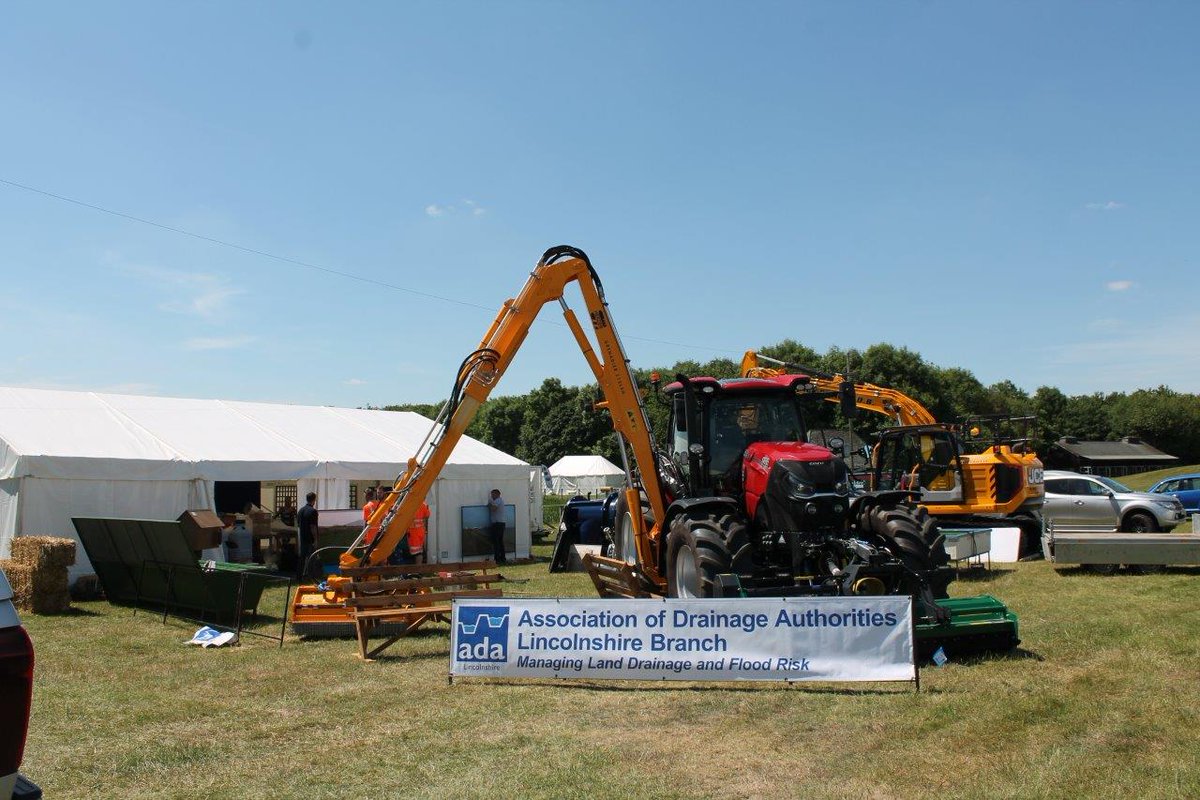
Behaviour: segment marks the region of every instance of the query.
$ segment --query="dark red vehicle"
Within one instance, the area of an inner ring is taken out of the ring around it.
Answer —
[[[13,593],[4,573],[0,570],[0,797],[4,800],[35,800],[42,796],[41,790],[18,772],[23,757],[31,707],[34,654],[31,640],[21,624],[12,601]]]

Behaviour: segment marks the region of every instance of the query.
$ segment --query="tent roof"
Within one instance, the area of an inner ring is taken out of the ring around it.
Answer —
[[[570,455],[561,458],[548,468],[550,475],[557,477],[600,476],[623,474],[623,469],[615,465],[602,456],[594,455]]]
[[[413,413],[228,401],[172,398],[0,387],[0,479],[29,476],[92,479],[144,479],[279,480],[306,477],[372,479],[397,473],[415,453],[428,432],[432,421]],[[516,458],[464,436],[450,456],[448,465],[525,465]]]

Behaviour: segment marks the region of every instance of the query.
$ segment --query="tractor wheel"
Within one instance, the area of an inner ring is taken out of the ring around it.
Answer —
[[[614,507],[614,519],[612,535],[614,548],[613,557],[628,564],[637,564],[637,556],[632,516],[624,492],[620,492]],[[641,509],[645,526],[647,530],[653,525],[653,518],[649,503],[643,493],[641,499]]]
[[[1144,512],[1135,512],[1128,515],[1123,522],[1122,529],[1129,532],[1140,533],[1149,533],[1158,532],[1159,527],[1152,516]]]
[[[750,559],[750,547],[744,520],[733,514],[691,514],[685,513],[673,519],[667,539],[667,560],[666,567],[668,596],[679,598],[713,598],[718,575],[728,573],[741,573],[745,571]]]
[[[877,506],[865,510],[859,517],[860,530],[874,534],[881,539],[897,558],[911,570],[920,573],[928,572],[949,563],[949,557],[944,548],[944,541],[936,522],[924,508],[907,505]],[[936,598],[947,597],[944,585],[940,583],[934,588]]]

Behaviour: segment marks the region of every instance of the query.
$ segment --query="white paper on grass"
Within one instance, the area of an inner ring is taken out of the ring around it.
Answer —
[[[187,643],[206,647],[222,646],[236,641],[237,637],[236,633],[229,631],[223,632],[208,626],[204,626],[199,629]]]

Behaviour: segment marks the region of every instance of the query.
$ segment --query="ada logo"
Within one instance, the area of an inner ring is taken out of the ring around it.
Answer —
[[[510,609],[505,607],[470,606],[460,608],[458,616],[458,632],[456,657],[459,662],[498,662],[503,663],[507,661],[508,626]]]

